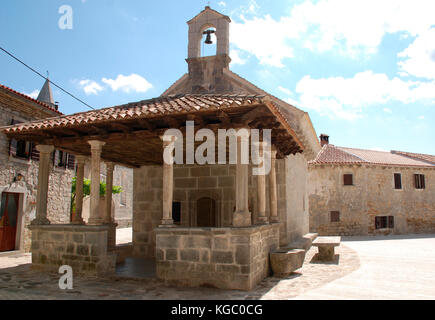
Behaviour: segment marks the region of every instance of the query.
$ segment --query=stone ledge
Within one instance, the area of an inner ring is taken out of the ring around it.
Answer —
[[[221,235],[229,233],[239,235],[249,234],[260,231],[275,227],[280,226],[281,223],[272,223],[265,225],[255,225],[247,227],[235,227],[213,228],[168,228],[164,227],[153,229],[158,234],[171,234],[176,235],[174,234],[195,235],[213,235],[211,234]]]
[[[56,232],[60,231],[61,232],[65,231],[70,232],[95,232],[108,231],[110,227],[109,225],[54,225],[29,225],[28,228],[32,231],[51,231]]]

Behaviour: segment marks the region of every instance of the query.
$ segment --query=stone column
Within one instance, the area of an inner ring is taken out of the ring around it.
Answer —
[[[82,219],[83,200],[83,196],[84,172],[84,168],[85,162],[87,158],[84,156],[78,156],[76,157],[77,161],[77,165],[76,184],[76,200],[75,198],[76,206],[75,215],[72,224],[82,225],[85,224],[83,218]]]
[[[165,162],[165,157],[164,155],[163,164],[163,193],[162,214],[162,218],[160,227],[175,227],[174,222],[172,216],[173,194],[173,163],[169,163],[167,158]],[[161,139],[163,140],[163,152],[165,152],[165,148],[167,148],[170,144],[175,142],[176,137],[172,137],[172,141],[164,141],[162,135]]]
[[[258,210],[258,224],[267,224],[268,222],[268,218],[266,215],[266,178],[264,170],[259,169],[265,164],[260,162],[258,166],[259,170],[258,169],[259,173],[257,176],[257,180]],[[264,157],[264,142],[259,142],[258,146],[260,158],[261,158],[262,154]]]
[[[233,215],[233,227],[244,227],[251,226],[252,224],[251,212],[249,210],[248,188],[249,180],[249,163],[242,163],[242,152],[248,152],[247,158],[249,159],[249,131],[246,129],[246,134],[237,136],[237,154],[236,177],[236,210]],[[248,144],[248,149],[247,151],[242,148],[244,144]]]
[[[276,159],[277,151],[272,149],[271,154],[271,169],[269,175],[269,181],[270,203],[270,222],[275,223],[279,222],[279,219],[277,207],[277,194],[276,173]]]
[[[113,223],[114,219],[112,215],[112,198],[113,178],[114,164],[109,162],[107,163],[106,164],[106,198],[105,196],[106,204],[106,213],[104,222],[107,224]]]
[[[54,147],[50,145],[37,145],[36,148],[40,153],[39,167],[38,178],[37,201],[36,210],[36,215],[35,219],[30,223],[33,225],[49,225],[50,223],[47,217],[47,206],[48,196],[50,160],[50,156],[54,149]]]
[[[91,146],[91,183],[90,206],[90,211],[88,224],[94,225],[98,225],[103,223],[103,219],[100,214],[99,206],[100,198],[100,168],[102,147],[106,144],[104,142],[96,140],[88,141]]]

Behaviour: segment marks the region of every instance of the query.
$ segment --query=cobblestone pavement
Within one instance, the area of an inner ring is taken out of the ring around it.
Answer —
[[[398,238],[358,238],[346,239],[337,250],[336,260],[326,264],[315,261],[317,249],[313,247],[308,251],[303,268],[289,277],[284,279],[269,277],[259,284],[255,290],[249,292],[222,290],[207,288],[185,288],[167,287],[161,282],[155,279],[131,280],[112,277],[107,279],[74,277],[74,290],[66,291],[60,290],[58,286],[59,275],[42,273],[30,268],[30,254],[16,254],[12,256],[0,256],[0,299],[52,299],[63,300],[67,299],[82,300],[94,299],[103,300],[107,299],[126,300],[134,299],[207,300],[235,300],[278,299],[282,300],[295,298],[300,299],[360,299],[371,299],[382,298],[386,299],[428,297],[435,298],[435,254],[433,249],[435,245],[435,235]]]
[[[59,290],[58,283],[60,275],[43,273],[32,269],[30,264],[31,258],[30,254],[19,254],[15,256],[0,257],[0,299],[55,299],[59,300],[70,299],[78,300],[87,299],[109,299],[124,300],[133,299],[206,300],[232,300],[287,299],[345,275],[359,267],[359,261],[356,252],[343,245],[337,250],[341,257],[331,264],[322,264],[310,261],[315,257],[316,249],[312,248],[307,254],[305,266],[296,273],[285,279],[280,279],[271,277],[266,279],[254,290],[250,292],[223,290],[208,288],[185,288],[167,287],[161,282],[155,279],[132,280],[114,277],[106,279],[86,277],[74,277],[74,289],[70,291]]]

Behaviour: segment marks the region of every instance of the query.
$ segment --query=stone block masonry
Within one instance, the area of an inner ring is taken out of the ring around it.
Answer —
[[[156,229],[156,255],[157,277],[170,285],[196,287],[200,286],[239,290],[251,290],[266,277],[270,274],[269,253],[279,247],[279,223],[270,225],[256,226],[244,228],[196,228],[192,229],[184,228],[173,229],[169,228],[162,228]]]
[[[58,225],[49,225],[47,226],[30,226],[32,233],[32,267],[52,272],[58,272],[59,267],[63,265],[68,265],[72,267],[74,274],[96,276],[115,273],[116,255],[107,251],[108,235],[108,226],[90,226]]]

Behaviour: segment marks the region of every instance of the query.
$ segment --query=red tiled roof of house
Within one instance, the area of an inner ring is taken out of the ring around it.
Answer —
[[[43,107],[47,108],[47,109],[56,113],[60,115],[63,115],[63,113],[57,110],[49,105],[45,103],[32,98],[27,95],[24,94],[10,88],[1,84],[0,83],[0,88],[10,92],[26,99]]]
[[[20,132],[59,127],[72,127],[87,124],[100,123],[110,121],[159,117],[170,114],[173,115],[202,111],[209,109],[214,110],[222,108],[228,108],[260,104],[264,104],[264,96],[246,95],[247,96],[235,95],[211,95],[204,94],[200,95],[192,94],[184,95],[168,96],[151,99],[108,108],[79,113],[24,123],[13,126],[4,127],[3,131],[6,133],[11,132]]]
[[[435,164],[435,156],[433,155],[422,154],[405,152],[399,151],[390,151],[394,154],[400,155],[411,158],[428,162],[434,164]]]
[[[321,150],[314,161],[308,162],[314,165],[319,164],[340,164],[344,165],[351,164],[363,164],[382,165],[405,166],[435,167],[435,163],[430,163],[426,161],[422,161],[421,159],[412,158],[399,154],[391,152],[359,149],[352,148],[338,147],[327,143]]]

